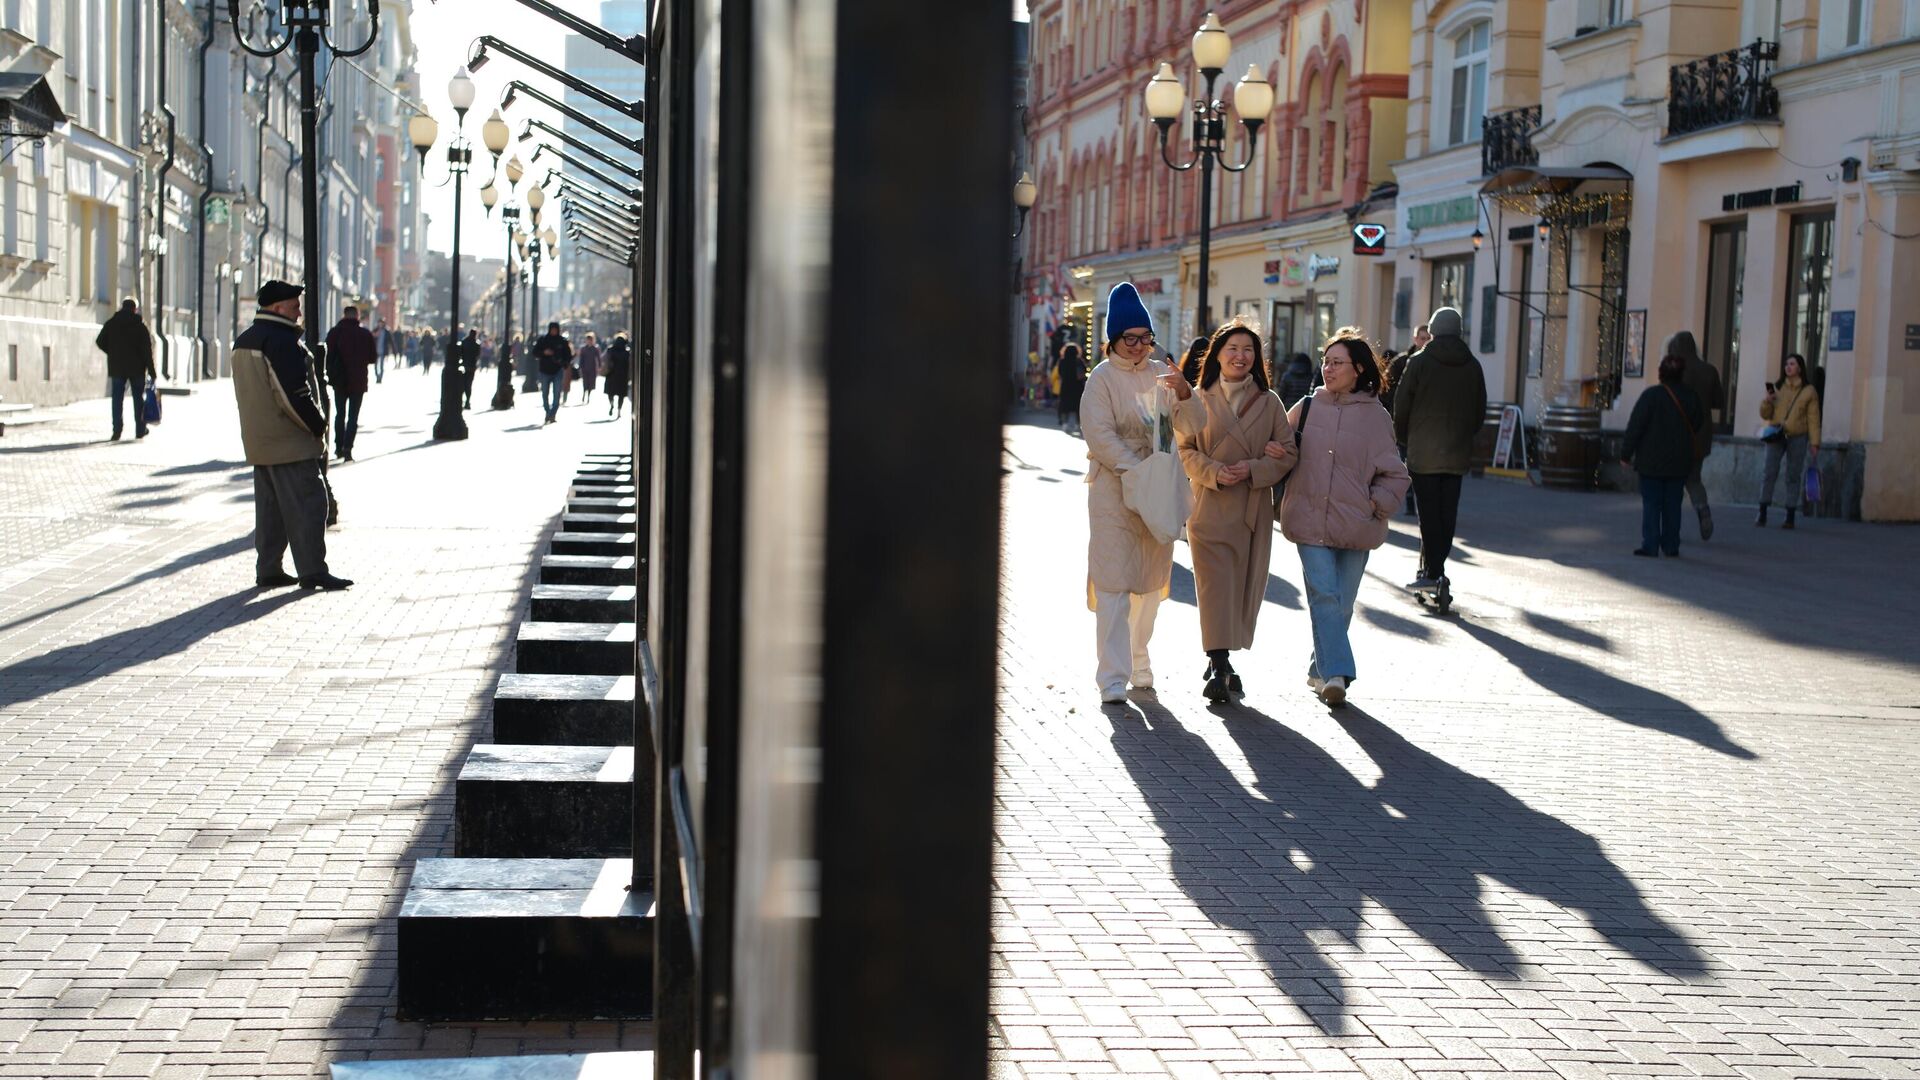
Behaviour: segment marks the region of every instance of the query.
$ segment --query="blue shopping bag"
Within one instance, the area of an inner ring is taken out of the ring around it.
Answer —
[[[1806,467],[1803,480],[1803,503],[1810,507],[1817,507],[1821,500],[1821,475],[1816,465],[1810,464]]]
[[[148,425],[160,423],[162,418],[162,409],[156,387],[150,383],[146,389],[145,400],[143,406],[145,420]]]

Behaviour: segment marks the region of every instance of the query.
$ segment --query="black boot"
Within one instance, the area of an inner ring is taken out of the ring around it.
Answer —
[[[1795,528],[1796,509],[1791,508],[1786,509],[1786,517],[1781,527],[1784,530],[1790,530]]]
[[[1231,692],[1229,681],[1234,677],[1226,649],[1209,650],[1210,663],[1208,667],[1206,684],[1203,693],[1210,701],[1219,702],[1231,701]]]
[[[1757,515],[1754,524],[1762,528],[1768,524],[1768,503],[1763,503],[1759,506]]]

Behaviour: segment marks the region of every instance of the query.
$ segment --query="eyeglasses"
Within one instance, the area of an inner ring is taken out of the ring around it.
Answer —
[[[1336,368],[1340,366],[1354,366],[1350,360],[1342,359],[1323,359],[1322,365],[1323,369]]]
[[[1153,334],[1139,335],[1129,333],[1121,335],[1118,341],[1129,348],[1136,348],[1141,346],[1154,344],[1156,339]]]

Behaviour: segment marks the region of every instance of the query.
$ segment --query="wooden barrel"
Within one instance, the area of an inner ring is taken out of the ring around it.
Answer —
[[[1600,445],[1600,411],[1594,408],[1570,405],[1553,405],[1546,408],[1539,431],[1539,456],[1543,482],[1546,486],[1589,490],[1595,485]]]
[[[1471,465],[1476,474],[1491,466],[1495,452],[1501,420],[1506,403],[1498,402],[1488,402],[1482,426],[1476,433],[1473,441]]]

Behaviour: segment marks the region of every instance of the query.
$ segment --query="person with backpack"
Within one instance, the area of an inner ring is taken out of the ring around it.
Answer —
[[[1658,383],[1643,390],[1630,415],[1623,443],[1622,461],[1638,473],[1643,507],[1641,545],[1632,551],[1635,556],[1655,557],[1663,553],[1671,558],[1679,555],[1681,502],[1690,475],[1697,475],[1696,439],[1699,432],[1707,427],[1708,415],[1698,396],[1685,383],[1687,357],[1670,353],[1661,359]]]

